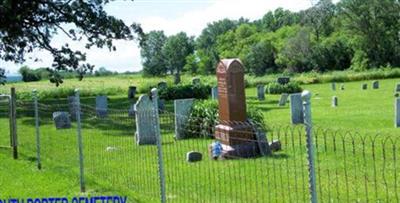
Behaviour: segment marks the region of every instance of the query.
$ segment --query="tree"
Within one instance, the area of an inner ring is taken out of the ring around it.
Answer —
[[[279,55],[277,62],[279,64],[287,67],[289,71],[296,72],[302,72],[311,70],[314,66],[312,63],[312,43],[310,38],[310,34],[308,30],[304,28],[298,32],[296,36],[288,40],[285,46]]]
[[[318,3],[309,9],[305,11],[305,21],[313,30],[316,37],[317,42],[321,41],[320,40],[321,35],[326,36],[333,32],[333,27],[331,22],[333,17],[334,17],[336,8],[334,4],[333,4],[331,0],[320,0]]]
[[[192,74],[197,74],[198,72],[199,67],[198,62],[198,60],[196,54],[191,54],[186,57],[186,65],[184,66],[184,70]]]
[[[162,75],[167,74],[167,69],[165,61],[165,57],[164,57],[162,52],[162,48],[164,45],[167,38],[164,33],[163,31],[151,31],[145,35],[145,39],[141,46],[141,53],[143,68],[143,72],[145,75],[158,76]]]
[[[271,43],[270,41],[261,41],[251,47],[251,50],[244,60],[244,62],[249,71],[257,76],[261,76],[265,74],[267,70],[272,71],[276,70],[275,57],[275,53],[274,48]]]
[[[374,67],[385,66],[389,64],[393,66],[400,66],[400,38],[399,34],[400,26],[400,2],[397,0],[342,0],[339,4],[340,11],[343,17],[342,20],[347,29],[353,33],[357,38],[357,49],[358,57],[367,55],[370,67]],[[361,61],[364,59],[357,59],[357,61]]]
[[[5,73],[5,69],[1,68],[0,69],[0,85],[5,85],[6,79]]]
[[[41,76],[39,72],[35,72],[37,71],[31,69],[27,66],[23,66],[19,69],[19,73],[22,75],[22,79],[24,82],[28,82],[39,81],[41,80]]]
[[[229,31],[236,29],[239,23],[239,22],[227,19],[222,20],[218,21],[208,24],[206,28],[202,30],[201,35],[197,38],[196,43],[197,50],[203,53],[199,55],[203,65],[204,65],[203,71],[206,73],[214,73],[216,64],[219,62],[219,55],[217,49],[217,40],[219,36]],[[240,23],[246,22],[247,21],[241,18]]]
[[[84,1],[80,0],[32,0],[28,1],[20,0],[4,0],[0,2],[0,59],[7,61],[12,61],[18,63],[23,63],[26,58],[26,54],[36,49],[42,49],[51,53],[54,58],[52,66],[52,80],[57,86],[63,81],[59,76],[58,71],[65,70],[73,70],[78,72],[81,80],[86,72],[92,70],[93,66],[84,62],[86,59],[86,54],[78,50],[72,50],[67,43],[60,47],[53,46],[51,43],[52,37],[60,32],[65,34],[71,40],[77,41],[88,40],[85,42],[86,48],[97,47],[101,48],[106,47],[111,51],[117,50],[112,41],[122,39],[135,39],[133,33],[137,33],[140,40],[142,37],[142,30],[138,24],[133,24],[130,26],[125,25],[123,21],[107,14],[104,9],[104,5],[110,2],[110,0]]]
[[[180,83],[180,74],[184,67],[186,63],[186,57],[193,53],[194,49],[194,41],[192,37],[188,37],[185,32],[181,32],[177,34],[169,37],[166,41],[162,49],[162,52],[166,60],[166,64],[170,73],[175,75],[175,78],[174,83],[176,84]]]

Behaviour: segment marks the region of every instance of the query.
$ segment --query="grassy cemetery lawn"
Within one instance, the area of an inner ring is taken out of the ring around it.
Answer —
[[[246,88],[247,103],[257,107],[265,114],[266,124],[273,130],[267,135],[270,140],[279,139],[282,143],[283,150],[271,157],[240,160],[213,161],[208,158],[207,148],[212,139],[190,139],[179,141],[173,140],[173,117],[161,114],[161,125],[168,200],[176,202],[192,202],[201,200],[207,202],[308,202],[308,179],[304,130],[300,125],[289,130],[275,126],[290,126],[290,106],[278,107],[279,95],[266,95],[266,101],[257,101],[256,88]],[[124,102],[125,95],[114,95],[110,101],[110,108],[120,109],[122,105],[127,111],[111,111],[108,119],[102,120],[94,118],[93,113],[89,108],[84,111],[83,134],[85,161],[85,169],[88,195],[127,195],[132,202],[158,202],[159,193],[157,167],[157,148],[153,146],[137,146],[134,142],[135,125],[133,119],[127,117],[129,102]],[[79,195],[79,171],[76,142],[76,127],[66,130],[56,130],[51,119],[51,109],[43,108],[41,124],[43,171],[36,170],[35,153],[36,147],[34,121],[29,112],[18,118],[18,131],[20,142],[20,160],[12,160],[10,149],[0,147],[0,178],[0,189],[2,197],[21,197],[74,196]],[[317,173],[318,191],[322,202],[364,201],[377,197],[383,201],[394,201],[399,198],[396,193],[387,192],[387,188],[398,188],[390,181],[385,185],[378,184],[374,179],[383,177],[387,180],[393,180],[400,174],[396,169],[396,161],[386,168],[381,167],[385,164],[381,154],[388,158],[394,155],[391,151],[385,152],[381,145],[377,144],[373,151],[370,145],[363,146],[352,143],[350,139],[337,139],[338,144],[331,139],[324,140],[320,135],[316,141],[325,142],[317,151]],[[301,86],[313,93],[312,104],[312,113],[314,125],[324,129],[339,129],[352,132],[352,136],[372,135],[381,132],[388,136],[396,136],[399,130],[394,127],[394,90],[398,79],[380,80],[380,89],[372,90],[372,81],[353,82],[345,83],[345,90],[340,90],[340,82],[335,91],[331,91],[331,83]],[[0,113],[0,146],[6,146],[9,142],[7,120]],[[185,161],[186,152],[193,150],[203,153],[203,161],[189,164]],[[332,96],[337,96],[340,104],[335,108],[331,107]],[[83,99],[82,103],[94,106],[94,98]],[[361,90],[362,83],[368,83],[368,90]],[[121,88],[118,84],[111,82],[105,82],[116,88]],[[168,103],[167,110],[173,112],[172,104]],[[331,149],[337,147],[348,151]],[[369,180],[364,176],[375,177]],[[373,156],[372,151],[379,156]],[[375,193],[368,194],[368,190]]]

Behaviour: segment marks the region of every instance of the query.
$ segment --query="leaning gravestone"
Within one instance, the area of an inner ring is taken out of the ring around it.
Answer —
[[[373,89],[379,89],[379,81],[374,81],[372,84]]]
[[[338,105],[338,98],[335,96],[333,96],[332,99],[332,107],[337,107]]]
[[[301,93],[297,93],[295,94],[291,94],[290,97],[290,104],[291,116],[291,120],[292,124],[299,124],[304,123],[304,119],[303,106],[302,102]]]
[[[277,83],[281,84],[282,85],[288,84],[290,81],[290,77],[278,77],[277,79]]]
[[[200,78],[196,77],[192,79],[192,85],[197,86],[195,85],[200,85],[201,83]]]
[[[129,86],[128,93],[128,99],[133,99],[135,97],[137,88],[136,86]]]
[[[362,90],[367,90],[368,86],[367,84],[362,84]]]
[[[157,86],[158,89],[163,89],[167,88],[167,83],[164,81],[162,81],[158,83]]]
[[[212,99],[218,99],[218,87],[212,87],[211,92]]]
[[[285,106],[287,102],[288,96],[290,96],[286,93],[283,93],[280,98],[278,106]]]
[[[55,123],[56,130],[57,129],[66,129],[71,128],[71,125],[70,116],[68,112],[54,112],[53,115],[53,120]]]
[[[335,91],[336,89],[336,83],[334,81],[331,85],[332,90]]]
[[[258,100],[262,101],[265,100],[265,86],[263,85],[258,85],[257,88],[257,96]]]
[[[158,120],[153,118],[154,110],[153,102],[150,99],[148,95],[142,95],[136,103],[134,107],[135,108],[136,124],[136,141],[138,145],[149,144],[155,145],[157,140],[155,127],[154,126],[158,125],[158,124],[156,120]]]
[[[185,138],[185,134],[190,112],[194,102],[194,99],[182,99],[178,100],[174,100],[175,122],[175,137],[177,140]]]
[[[96,113],[97,117],[102,118],[103,118],[107,117],[108,113],[108,100],[107,96],[97,96],[96,99]]]

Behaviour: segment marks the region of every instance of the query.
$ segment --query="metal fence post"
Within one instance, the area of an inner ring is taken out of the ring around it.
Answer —
[[[34,102],[35,121],[36,136],[36,140],[37,156],[37,166],[40,171],[42,167],[41,164],[41,157],[40,136],[39,121],[38,104],[37,90],[35,88],[32,93]]]
[[[311,92],[310,92],[306,90],[302,92],[303,107],[304,117],[304,124],[306,129],[307,145],[307,155],[309,171],[309,185],[310,189],[311,201],[312,203],[316,203],[318,202],[317,198],[316,183],[315,164],[314,157],[314,149],[312,133],[312,128],[311,107]]]
[[[18,141],[17,132],[16,111],[16,91],[15,87],[12,87],[11,89],[10,108],[10,123],[11,143],[13,151],[13,157],[14,159],[18,159]]]
[[[76,115],[77,127],[77,138],[79,155],[79,159],[80,175],[80,188],[81,192],[85,192],[84,170],[84,166],[83,147],[81,131],[81,115],[80,100],[80,96],[79,91],[77,88],[75,91],[75,103],[74,101]]]
[[[158,156],[159,175],[160,181],[160,188],[161,202],[164,203],[166,202],[166,189],[165,182],[164,165],[163,161],[162,142],[160,130],[160,127],[158,109],[158,90],[154,87],[151,91],[153,104],[154,108],[153,109],[153,118],[155,122],[158,125],[154,125],[156,137]]]

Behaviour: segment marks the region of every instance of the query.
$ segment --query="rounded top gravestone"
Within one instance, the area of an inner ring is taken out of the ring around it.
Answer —
[[[246,122],[246,107],[245,96],[244,73],[244,69],[240,60],[238,59],[224,59],[220,61],[217,67],[218,90],[219,110],[220,119],[223,121],[233,121]]]

